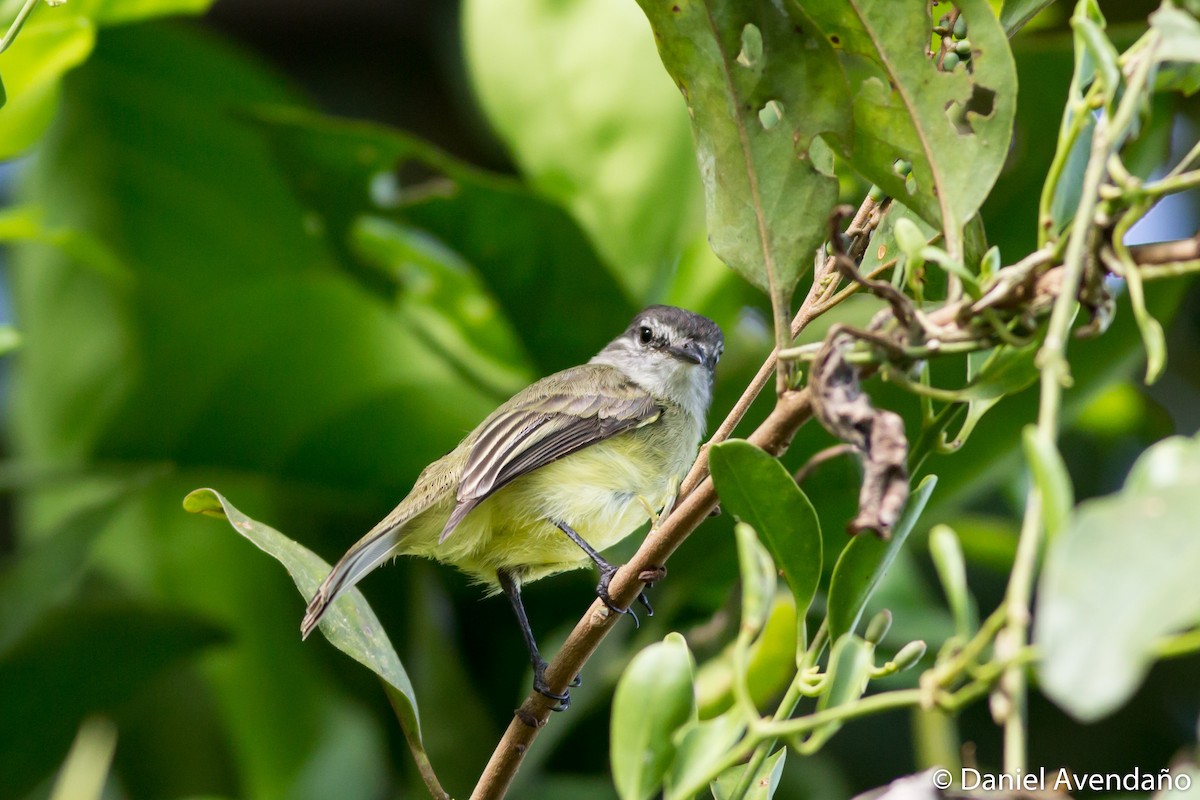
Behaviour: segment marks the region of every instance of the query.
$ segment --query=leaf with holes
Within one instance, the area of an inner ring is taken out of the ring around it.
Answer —
[[[655,33],[662,61],[684,95],[692,119],[698,160],[705,187],[708,229],[713,250],[728,265],[773,297],[777,325],[801,273],[812,263],[814,251],[826,235],[828,214],[838,197],[829,150],[815,138],[820,134],[848,135],[849,117],[843,101],[847,90],[846,78],[827,40],[797,4],[782,5],[765,0],[737,3],[726,0],[679,0],[673,3],[639,0]]]
[[[960,0],[956,4],[969,24],[970,57],[951,71],[942,71],[928,52],[932,34],[932,21],[927,4],[898,4],[853,0],[824,0],[804,5],[838,51],[852,81],[853,137],[832,141],[858,172],[947,232],[947,251],[961,259],[954,243],[960,227],[975,214],[993,186],[1008,153],[1016,104],[1016,72],[1005,33],[986,0]]]

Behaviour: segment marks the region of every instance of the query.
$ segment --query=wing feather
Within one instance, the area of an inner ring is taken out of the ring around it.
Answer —
[[[652,396],[611,367],[587,364],[545,379],[515,397],[483,423],[473,441],[459,483],[456,506],[443,529],[439,541],[444,541],[468,513],[496,491],[517,478],[593,444],[652,421],[662,412]],[[589,393],[581,395],[576,388],[581,385],[591,386]]]

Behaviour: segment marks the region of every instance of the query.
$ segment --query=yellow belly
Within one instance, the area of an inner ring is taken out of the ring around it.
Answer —
[[[450,510],[448,506],[428,515],[410,533],[402,552],[429,557],[451,564],[497,591],[496,571],[505,569],[524,582],[592,564],[590,558],[553,523],[561,520],[599,552],[634,532],[648,520],[647,506],[660,510],[673,495],[698,446],[699,430],[679,436],[669,422],[625,433],[584,449],[519,478],[492,495],[468,515],[444,543],[435,541]]]

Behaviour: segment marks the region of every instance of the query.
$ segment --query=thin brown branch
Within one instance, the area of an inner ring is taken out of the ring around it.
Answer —
[[[1134,262],[1143,265],[1153,265],[1189,261],[1200,259],[1200,233],[1191,238],[1157,243],[1132,246],[1128,249]]]
[[[822,449],[809,458],[801,468],[794,473],[794,479],[797,484],[802,484],[812,473],[817,467],[833,459],[856,452],[854,446],[846,443],[842,443]]]

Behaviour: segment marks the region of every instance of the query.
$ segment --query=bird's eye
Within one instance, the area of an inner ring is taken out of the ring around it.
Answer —
[[[649,327],[643,326],[639,328],[638,334],[639,340],[642,344],[647,344],[653,339],[653,332]]]

